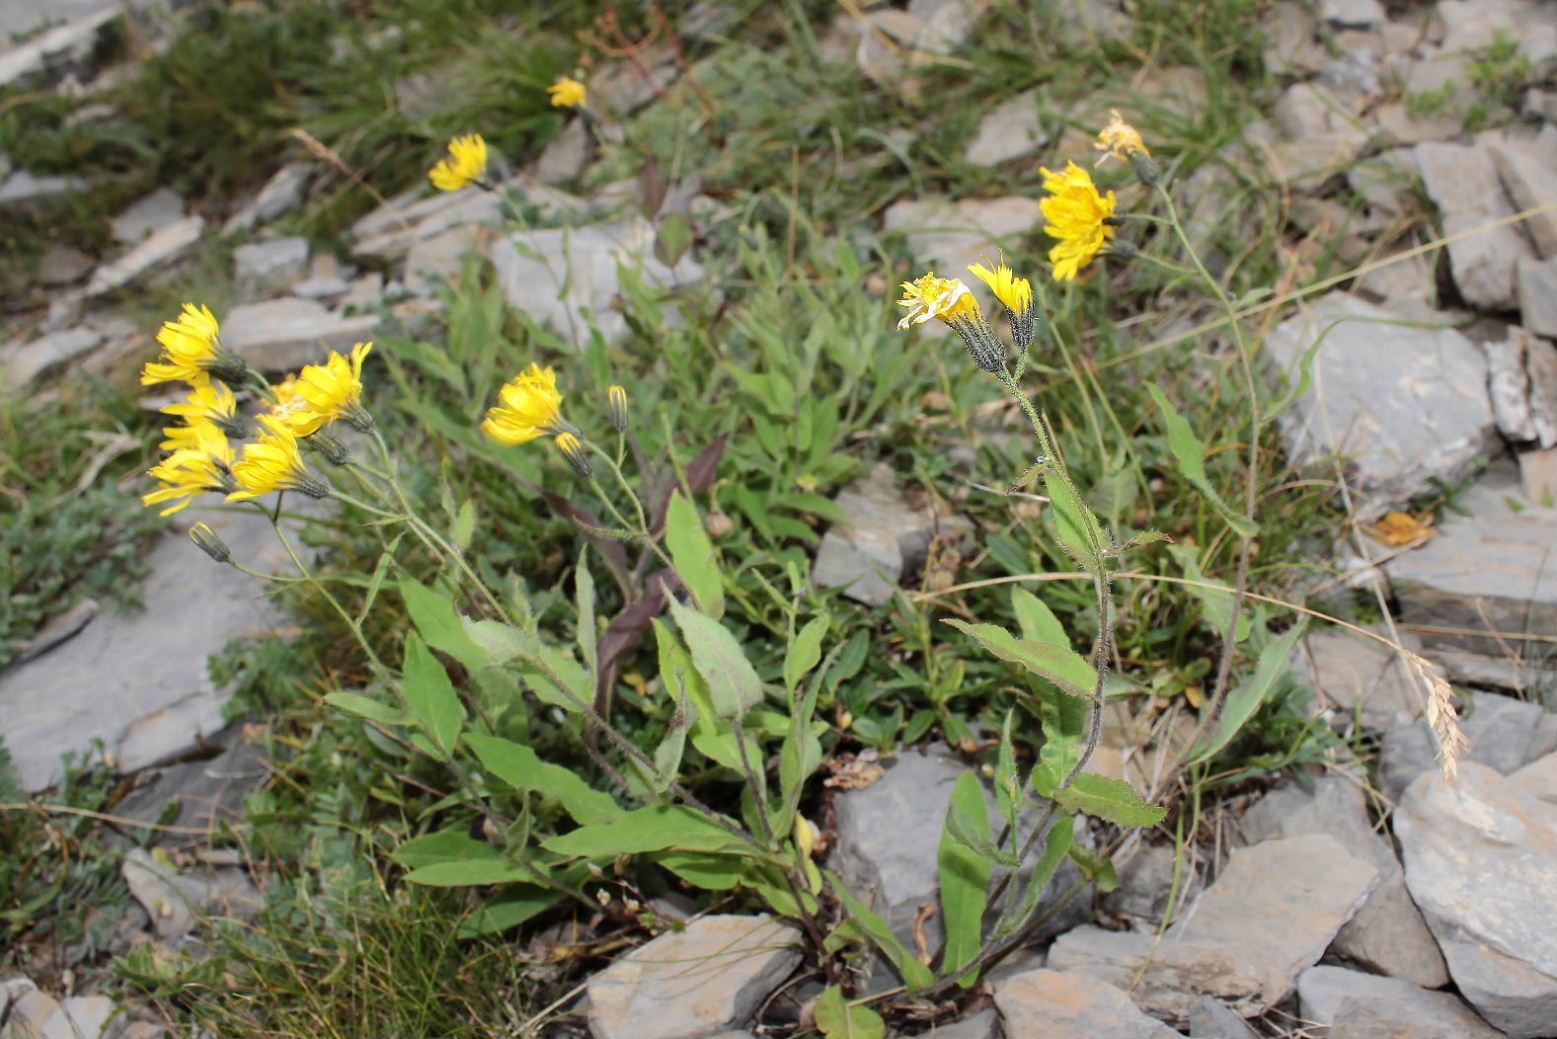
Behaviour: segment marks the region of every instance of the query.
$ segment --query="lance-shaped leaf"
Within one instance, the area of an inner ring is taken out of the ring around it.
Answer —
[[[1164,819],[1166,808],[1149,805],[1141,799],[1127,782],[1089,773],[1083,773],[1076,776],[1071,785],[1056,792],[1053,798],[1066,810],[1083,812],[1119,825],[1141,827],[1154,825]]]
[[[1206,761],[1222,750],[1239,732],[1290,669],[1292,655],[1306,624],[1300,621],[1261,651],[1255,671],[1227,695],[1216,733],[1189,758],[1189,765]]]
[[[956,780],[948,809],[947,824],[942,834],[938,854],[939,888],[947,941],[941,969],[943,974],[953,973],[971,961],[980,948],[993,861],[988,854],[958,838],[958,829],[970,830],[969,836],[978,836],[982,844],[989,846],[987,807],[983,785],[973,772],[964,772]],[[966,826],[953,826],[953,818],[966,822]]]
[[[406,636],[402,689],[407,704],[443,760],[447,760],[458,736],[465,717],[464,708],[443,666],[414,631]]]
[[[671,602],[671,611],[686,640],[694,666],[707,685],[715,714],[723,718],[738,718],[762,699],[762,684],[755,670],[747,659],[738,641],[719,621],[696,610]]]
[[[723,615],[724,597],[721,574],[715,555],[715,551],[695,506],[678,492],[672,494],[667,508],[665,538],[676,572],[693,596],[702,612],[716,619]]]
[[[1067,645],[1017,638],[1004,629],[992,624],[972,624],[951,618],[945,622],[972,636],[998,657],[1020,665],[1035,674],[1052,682],[1063,691],[1074,696],[1089,698],[1093,696],[1097,673],[1087,660]]]
[[[1242,537],[1255,537],[1259,529],[1225,501],[1210,482],[1205,469],[1205,448],[1188,423],[1178,412],[1156,385],[1148,382],[1146,388],[1162,412],[1167,429],[1169,447],[1179,464],[1182,473],[1207,499],[1228,524]]]

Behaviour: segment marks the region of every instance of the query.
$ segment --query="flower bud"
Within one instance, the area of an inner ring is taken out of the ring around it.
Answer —
[[[619,385],[611,385],[607,392],[608,413],[610,424],[618,433],[626,433],[629,427],[628,401],[625,389]]]
[[[216,562],[225,564],[231,561],[230,548],[207,523],[200,522],[193,525],[189,531],[189,537],[195,544]]]
[[[347,449],[340,439],[322,428],[303,439],[305,443],[312,447],[330,463],[337,466],[343,465],[348,461],[349,455]]]
[[[591,461],[581,440],[574,433],[563,432],[555,438],[556,445],[563,454],[571,467],[580,478],[587,480],[592,478],[593,470]]]

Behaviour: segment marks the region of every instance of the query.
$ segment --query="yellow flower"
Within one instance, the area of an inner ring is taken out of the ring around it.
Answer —
[[[481,180],[485,173],[488,160],[488,149],[485,141],[479,133],[452,138],[448,146],[448,156],[440,160],[428,173],[433,185],[442,191],[455,191]]]
[[[182,380],[198,387],[208,384],[213,373],[225,381],[240,381],[248,372],[242,361],[220,344],[218,321],[207,307],[186,302],[178,319],[164,323],[156,338],[163,350],[157,362],[147,362],[140,377],[143,385]]]
[[[241,459],[232,465],[232,474],[239,488],[228,494],[227,501],[249,500],[274,491],[299,490],[313,497],[325,497],[329,492],[328,486],[306,466],[301,456],[297,438],[283,426],[275,422],[266,422],[268,431],[256,440],[245,445]]]
[[[355,344],[349,360],[333,350],[324,365],[307,365],[296,377],[290,378],[276,389],[277,402],[268,415],[268,425],[280,425],[296,437],[310,436],[326,425],[344,418],[355,427],[365,432],[372,429],[372,417],[360,404],[362,362],[372,348],[372,342]]]
[[[1099,158],[1099,165],[1111,157],[1119,158],[1127,160],[1136,155],[1149,156],[1150,152],[1145,145],[1141,135],[1134,127],[1125,122],[1117,109],[1110,109],[1111,120],[1099,133],[1094,143],[1095,148],[1106,153]]]
[[[143,496],[142,504],[148,506],[173,500],[177,503],[160,512],[164,517],[187,507],[195,496],[206,491],[229,493],[237,488],[231,469],[234,454],[224,434],[211,423],[200,423],[189,428],[201,431],[202,437],[192,446],[178,449],[148,472],[164,486]]]
[[[969,266],[968,270],[986,284],[1005,307],[1015,315],[1023,315],[1032,305],[1032,292],[1030,283],[1026,278],[1017,277],[1011,269],[1002,262],[993,272],[982,263]]]
[[[161,409],[162,413],[184,418],[188,426],[193,426],[200,422],[211,423],[228,436],[239,437],[247,435],[247,423],[238,415],[236,397],[224,383],[209,383],[195,386],[183,402],[166,405]],[[184,436],[177,426],[167,431],[171,437]],[[170,450],[165,443],[162,450]]]
[[[1050,194],[1041,203],[1041,211],[1048,222],[1044,230],[1061,241],[1050,250],[1049,257],[1056,280],[1074,280],[1080,268],[1091,262],[1115,233],[1115,228],[1106,222],[1113,216],[1118,201],[1111,190],[1105,197],[1097,191],[1088,172],[1072,161],[1062,173],[1055,173],[1045,168],[1041,169],[1045,189]]]
[[[914,324],[920,324],[932,318],[951,324],[961,318],[982,319],[982,313],[976,299],[961,280],[937,277],[931,272],[913,281],[901,283],[905,297],[897,302],[910,310],[898,323],[898,330],[905,330]]]
[[[547,93],[551,95],[551,105],[556,107],[579,108],[587,102],[587,87],[581,82],[568,76],[562,76],[552,86],[545,88]]]
[[[552,368],[532,363],[528,368],[502,387],[499,394],[501,404],[490,409],[481,427],[486,433],[502,443],[513,445],[522,444],[541,436],[561,432],[567,428],[561,419],[560,406],[564,396],[556,388],[556,375]]]
[[[160,451],[171,452],[191,449],[214,454],[230,453],[226,431],[211,421],[201,417],[191,417],[186,425],[169,427],[164,430],[166,438],[159,446]]]

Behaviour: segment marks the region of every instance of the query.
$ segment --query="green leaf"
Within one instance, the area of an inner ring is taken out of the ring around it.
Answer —
[[[1128,783],[1096,774],[1080,773],[1070,786],[1055,792],[1054,799],[1064,810],[1083,812],[1117,825],[1139,827],[1155,825],[1165,817],[1166,808],[1146,804]]]
[[[1080,844],[1073,844],[1069,850],[1069,856],[1077,865],[1085,876],[1096,883],[1099,891],[1105,894],[1116,890],[1120,885],[1120,881],[1112,862],[1096,850]]]
[[[534,792],[558,803],[580,824],[605,823],[621,815],[622,811],[609,794],[591,787],[571,769],[542,761],[530,747],[504,739],[476,733],[466,733],[464,741],[474,751],[484,768],[497,778],[521,792]]]
[[[1088,507],[1077,495],[1071,485],[1056,467],[1051,466],[1045,473],[1045,487],[1051,506],[1045,515],[1046,521],[1053,524],[1055,536],[1065,551],[1088,573],[1095,574],[1100,573],[1106,564],[1101,555],[1111,542]]]
[[[1179,464],[1182,473],[1206,498],[1229,525],[1241,536],[1251,538],[1257,535],[1258,528],[1230,506],[1220,495],[1207,477],[1205,466],[1205,448],[1188,423],[1179,413],[1155,384],[1148,382],[1146,388],[1162,412],[1167,429],[1169,447]]]
[[[816,1024],[824,1039],[884,1039],[886,1032],[885,1019],[867,1006],[857,1006],[850,1003],[839,986],[830,986],[818,997],[815,1007]]]
[[[461,616],[460,621],[463,632],[469,642],[475,646],[481,655],[482,662],[479,666],[501,667],[518,660],[534,656],[538,648],[538,642],[535,637],[523,630],[501,621],[488,619],[476,620]]]
[[[503,860],[464,860],[433,863],[413,870],[405,875],[405,881],[426,886],[449,887],[500,884],[521,881],[532,881],[536,878],[533,870],[514,862]]]
[[[1220,638],[1228,631],[1232,624],[1233,589],[1220,586],[1204,588],[1201,583],[1190,583],[1183,587],[1201,603],[1203,617],[1213,634]],[[1168,552],[1180,566],[1189,582],[1208,583],[1200,567],[1197,546],[1176,544],[1168,546]],[[1235,641],[1241,642],[1247,639],[1252,629],[1248,612],[1240,612],[1234,635]]]
[[[447,760],[457,740],[465,718],[464,708],[442,664],[430,651],[420,636],[413,632],[407,635],[403,671],[403,693],[408,705],[429,738],[439,751],[442,760]]]
[[[488,656],[470,640],[450,598],[407,578],[399,581],[399,590],[418,633],[428,646],[450,655],[469,670],[474,671],[488,664]]]
[[[1290,669],[1292,655],[1306,625],[1301,620],[1261,651],[1254,673],[1230,692],[1225,699],[1216,733],[1196,751],[1187,763],[1192,765],[1208,760],[1221,750],[1235,737]]]
[[[444,830],[410,839],[397,847],[390,856],[396,863],[409,869],[420,868],[437,862],[467,860],[502,861],[504,856],[500,850],[484,842],[476,840],[461,830]]]
[[[1070,641],[1065,628],[1046,603],[1027,590],[1013,584],[1011,592],[1011,603],[1024,639],[1060,645],[1069,645]]]
[[[712,544],[704,528],[696,507],[678,491],[671,495],[666,516],[665,539],[676,571],[704,613],[715,619],[722,616],[724,608],[722,577]]]
[[[393,708],[363,695],[350,692],[340,691],[326,694],[324,698],[326,703],[345,711],[385,725],[405,725],[414,719],[405,710]]]
[[[954,785],[938,852],[940,896],[946,935],[945,950],[941,970],[944,975],[954,973],[969,962],[979,952],[992,868],[991,858],[958,839],[952,825],[953,818],[965,819],[974,834],[983,834],[983,843],[988,844],[988,816],[983,785],[973,772],[963,772]]]
[[[598,665],[597,650],[596,605],[595,585],[587,563],[588,551],[587,546],[581,550],[575,573],[576,604],[577,612],[577,641],[584,668],[593,675]]]
[[[715,714],[721,718],[738,718],[763,698],[761,681],[733,635],[716,619],[672,601],[671,611],[686,640],[694,666],[707,685]]]
[[[989,940],[993,941],[1004,937],[1023,925],[1035,910],[1044,889],[1052,879],[1056,870],[1073,843],[1076,816],[1066,814],[1056,818],[1045,836],[1045,850],[1029,876],[1019,904],[1014,899]]]
[[[787,651],[783,668],[783,676],[786,688],[792,691],[797,687],[801,679],[821,661],[821,644],[829,626],[829,620],[824,616],[814,618],[797,632]]]
[[[463,501],[454,518],[451,532],[453,541],[456,547],[463,551],[469,548],[476,525],[477,515],[473,501],[468,499]]]
[[[844,903],[849,915],[892,963],[910,991],[927,987],[933,982],[933,976],[928,968],[910,954],[879,915],[862,903],[833,871],[826,871],[829,882]]]
[[[565,896],[562,892],[532,884],[517,884],[505,888],[502,897],[485,901],[460,923],[455,935],[459,940],[504,932],[529,920],[555,905]]]
[[[997,657],[1022,666],[1031,672],[1050,681],[1069,695],[1091,699],[1097,678],[1097,672],[1085,658],[1066,645],[1016,638],[1004,629],[992,624],[973,624],[949,618],[946,623],[976,639]]]
[[[560,855],[595,857],[612,857],[622,854],[637,854],[669,850],[696,851],[720,851],[741,849],[749,847],[732,834],[692,809],[679,805],[646,807],[620,814],[609,822],[586,826],[548,840],[542,846]]]
[[[743,884],[750,885],[746,860],[734,856],[702,853],[685,853],[677,852],[659,856],[657,862],[694,886],[706,890],[718,891],[731,890]]]
[[[677,211],[669,211],[660,215],[658,228],[654,245],[655,256],[668,267],[674,267],[691,247],[694,235],[691,223],[686,215]]]
[[[1081,739],[1087,722],[1088,704],[1074,698],[1057,698],[1052,701],[1043,701],[1039,707],[1040,722],[1044,738],[1038,761],[1031,774],[1031,783],[1037,793],[1045,797],[1052,797],[1055,790],[1070,774],[1079,760]]]

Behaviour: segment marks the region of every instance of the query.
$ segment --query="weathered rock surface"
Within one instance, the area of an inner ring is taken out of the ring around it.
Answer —
[[[1492,692],[1473,691],[1468,695],[1469,707],[1461,706],[1461,726],[1471,746],[1462,760],[1474,761],[1506,776],[1557,749],[1557,716],[1543,710],[1539,705]],[[1436,746],[1425,719],[1393,728],[1385,734],[1378,772],[1379,790],[1387,797],[1397,802],[1408,786],[1423,774],[1437,770]]]
[[[294,162],[283,166],[270,178],[253,199],[231,215],[223,225],[222,234],[228,235],[260,226],[276,219],[299,206],[316,169],[312,163]]]
[[[1038,113],[1038,91],[1027,91],[1001,103],[982,118],[977,131],[965,154],[965,161],[978,166],[996,166],[1036,151],[1048,144],[1049,136],[1044,130]]]
[[[1244,839],[1257,842],[1273,836],[1292,837],[1307,834],[1329,834],[1351,854],[1367,860],[1380,871],[1380,882],[1366,901],[1336,935],[1331,950],[1369,968],[1432,989],[1448,984],[1449,976],[1435,940],[1406,889],[1403,872],[1390,842],[1373,829],[1367,810],[1366,796],[1359,782],[1337,773],[1319,778],[1312,794],[1293,784],[1272,792],[1251,808],[1239,824]]]
[[[1129,862],[1122,865],[1115,861],[1120,886],[1103,896],[1103,904],[1107,912],[1129,916],[1154,923],[1160,920],[1167,907],[1175,866],[1175,852],[1172,846],[1152,845],[1141,848]],[[1193,867],[1186,863],[1183,881],[1186,886],[1194,885]],[[1180,898],[1186,897],[1181,889]]]
[[[884,462],[840,492],[834,501],[849,517],[848,525],[833,524],[822,537],[812,571],[812,580],[819,588],[845,586],[846,597],[874,606],[886,605],[897,591],[899,578],[923,565],[935,537],[957,539],[972,528],[964,517],[943,515],[932,506],[916,507],[906,499],[904,490],[892,467]]]
[[[131,893],[149,915],[158,939],[172,941],[189,933],[201,917],[209,915],[251,916],[263,908],[263,897],[250,880],[246,871],[240,867],[202,868],[180,873],[140,848],[131,848],[121,866],[121,872]]]
[[[133,245],[183,219],[185,215],[185,203],[183,198],[169,188],[162,187],[139,199],[110,221],[111,232],[115,240],[124,244]]]
[[[385,204],[358,220],[352,228],[354,254],[379,260],[402,259],[417,240],[434,236],[457,227],[478,226],[501,228],[510,218],[503,201],[503,194],[515,194],[524,205],[534,207],[543,218],[553,219],[565,214],[579,214],[588,206],[584,200],[530,180],[519,178],[499,184],[494,192],[473,187],[426,196],[424,188],[418,187],[387,200]]]
[[[1426,647],[1443,646],[1498,658],[1526,653],[1521,634],[1557,631],[1557,568],[1551,564],[1551,547],[1557,543],[1557,509],[1530,502],[1524,496],[1516,468],[1503,463],[1492,467],[1456,500],[1459,511],[1446,512],[1434,540],[1390,560],[1384,566],[1401,606],[1401,620],[1426,628],[1420,634]],[[1447,634],[1443,629],[1504,633],[1500,636]]]
[[[83,291],[88,298],[120,288],[145,273],[181,258],[200,238],[205,226],[205,220],[197,214],[177,220],[161,228],[115,260],[98,267]]]
[[[1557,338],[1557,256],[1539,260],[1529,257],[1521,257],[1517,263],[1516,282],[1518,301],[1523,326],[1530,331],[1549,338]]]
[[[1159,943],[1151,934],[1106,931],[1086,925],[1060,936],[1049,951],[1049,965],[1055,969],[1083,972],[1129,988],[1145,1010],[1175,1021],[1184,1020],[1195,1000],[1204,994],[1231,1000],[1254,998],[1269,1007],[1286,996],[1300,971],[1318,961],[1338,932],[1374,890],[1381,872],[1326,834],[1309,834],[1235,850],[1222,874]]]
[[[103,340],[102,334],[89,327],[80,326],[44,335],[0,356],[0,364],[3,364],[6,384],[13,390],[21,390],[69,362],[96,349]]]
[[[1003,1035],[1000,1018],[996,1008],[991,1006],[957,1021],[946,1023],[921,1034],[920,1039],[1000,1039]]]
[[[139,591],[145,610],[128,614],[101,612],[71,641],[29,662],[0,671],[0,727],[23,786],[33,792],[55,784],[60,776],[60,755],[86,749],[92,738],[102,739],[108,757],[125,771],[135,771],[178,755],[222,728],[222,708],[229,696],[213,685],[206,662],[232,639],[274,632],[280,620],[257,581],[235,570],[216,565],[183,537],[168,536],[149,551],[151,573]],[[234,558],[260,571],[290,565],[266,520],[254,514],[225,512],[196,505],[179,517],[208,522],[232,546]]]
[[[0,206],[17,206],[40,202],[66,195],[84,192],[88,187],[87,182],[81,178],[62,176],[36,176],[25,170],[15,170],[0,180]]]
[[[233,250],[234,274],[240,291],[250,298],[265,297],[287,288],[291,283],[302,275],[307,266],[310,249],[308,241],[300,236],[265,239],[244,245]]]
[[[73,1039],[101,1039],[106,1033],[117,1008],[112,1000],[104,996],[70,996],[60,1003],[57,1010],[45,1021],[40,1032],[42,1037],[63,1036]]]
[[[45,4],[6,5],[0,40],[32,32],[45,22],[64,17],[68,20],[0,53],[0,85],[9,84],[32,76],[58,74],[84,69],[97,45],[102,31],[120,16],[120,4],[98,0],[50,0]]]
[[[260,787],[270,773],[263,746],[242,741],[239,731],[231,729],[213,741],[227,744],[220,754],[209,759],[184,762],[161,769],[147,769],[136,776],[136,788],[114,807],[116,817],[177,827],[178,831],[153,831],[152,843],[172,848],[187,848],[207,844],[219,834],[223,823],[235,824],[241,819],[244,795]],[[164,812],[176,802],[177,809],[164,819]],[[136,828],[126,828],[126,833],[140,834]]]
[[[1483,227],[1515,213],[1502,186],[1496,164],[1486,148],[1449,143],[1425,142],[1417,145],[1416,152],[1425,187],[1441,215],[1444,235],[1451,236],[1475,229],[1474,233],[1447,246],[1455,282],[1468,303],[1487,310],[1510,310],[1516,306],[1514,274],[1519,258],[1532,255],[1528,242],[1516,226]]]
[[[994,997],[1005,1023],[1006,1034],[1010,1036],[1086,1036],[1090,1039],[1182,1039],[1180,1033],[1142,1012],[1124,991],[1104,981],[1079,973],[1040,969],[1010,977],[996,986]]]
[[[562,184],[576,179],[583,171],[589,156],[589,142],[583,119],[572,119],[564,128],[559,135],[548,144],[535,164],[534,176],[540,183],[550,185]]]
[[[1516,1039],[1550,1036],[1557,1017],[1557,928],[1552,927],[1552,907],[1557,904],[1557,754],[1550,754],[1506,777],[1476,762],[1462,763],[1457,784],[1428,773],[1409,786],[1394,817],[1410,891],[1436,936],[1459,992],[1489,1023]]]
[[[1260,1039],[1245,1020],[1220,1001],[1207,996],[1196,1000],[1190,1007],[1188,1014],[1188,1034],[1191,1039]]]
[[[1293,663],[1327,710],[1334,711],[1334,723],[1347,727],[1358,714],[1364,727],[1385,731],[1410,720],[1423,710],[1423,692],[1397,653],[1374,640],[1339,628],[1312,631],[1304,637]]]
[[[1289,455],[1298,465],[1318,462],[1337,455],[1345,457],[1362,499],[1358,509],[1366,514],[1434,490],[1435,481],[1457,483],[1469,475],[1480,456],[1494,452],[1498,441],[1486,387],[1486,364],[1481,349],[1456,330],[1405,327],[1407,318],[1348,294],[1332,293],[1305,307],[1269,332],[1265,346],[1273,368],[1287,379],[1296,379],[1304,353],[1329,329],[1313,360],[1311,386],[1278,420]]]
[[[1557,345],[1540,338],[1523,328],[1510,326],[1505,337],[1483,342],[1489,368],[1489,388],[1494,414],[1500,431],[1514,442],[1534,442],[1542,448],[1557,446]],[[1520,270],[1526,270],[1526,262],[1521,259]]]
[[[596,1039],[700,1039],[743,1025],[762,1000],[800,963],[799,931],[765,916],[720,915],[695,919],[681,932],[666,933],[632,951],[587,981],[589,1025]]]
[[[883,226],[885,232],[905,232],[909,248],[920,266],[933,265],[948,272],[948,276],[961,276],[966,266],[997,254],[1000,250],[1015,251],[1018,238],[1038,228],[1043,221],[1038,198],[1008,196],[994,199],[953,201],[943,198],[904,200],[893,203],[884,213]]]
[[[380,321],[372,314],[344,316],[330,310],[317,301],[291,296],[235,306],[221,322],[222,342],[253,368],[267,372],[278,372],[297,369],[307,364],[322,363],[331,349],[345,353],[357,342],[371,339]]]
[[[1537,255],[1544,258],[1557,257],[1557,212],[1549,208],[1557,199],[1557,126],[1546,125],[1538,135],[1528,137],[1502,133],[1487,142],[1487,148],[1514,211],[1537,209],[1547,210],[1526,218],[1519,227],[1530,237]],[[1557,22],[1549,27],[1557,34]]]
[[[1461,1000],[1452,994],[1433,991],[1400,979],[1320,964],[1305,970],[1298,978],[1299,1014],[1307,1026],[1331,1027],[1345,1003],[1350,1002],[1357,1008],[1386,1014],[1404,1034],[1422,1036],[1453,1036],[1459,1039],[1499,1039],[1504,1034],[1490,1026]]]
[[[1350,105],[1314,83],[1304,82],[1291,85],[1277,102],[1272,113],[1275,124],[1283,139],[1272,146],[1271,155],[1276,174],[1289,183],[1308,182],[1343,171],[1368,143],[1368,132],[1359,125]]]

